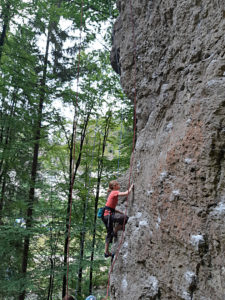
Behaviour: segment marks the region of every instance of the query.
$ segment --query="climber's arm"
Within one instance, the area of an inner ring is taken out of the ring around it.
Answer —
[[[133,185],[132,183],[130,187],[127,191],[123,192],[120,192],[119,191],[118,196],[127,196],[131,191],[133,187]]]

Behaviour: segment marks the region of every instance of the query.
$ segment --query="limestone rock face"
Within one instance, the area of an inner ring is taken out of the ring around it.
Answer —
[[[120,12],[114,28],[114,42],[111,57],[114,68],[121,73],[121,83],[128,97],[133,100],[135,83],[137,90],[137,138],[133,171],[135,189],[134,196],[129,202],[129,214],[130,218],[126,227],[125,238],[111,276],[111,299],[124,300],[156,299],[165,300],[225,300],[225,112],[225,9],[224,0],[119,0],[117,4]],[[134,23],[134,32],[136,47],[136,70],[135,72],[134,45],[132,19]],[[119,68],[115,61],[119,56]]]

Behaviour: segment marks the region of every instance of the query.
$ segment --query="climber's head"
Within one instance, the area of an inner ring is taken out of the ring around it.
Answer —
[[[120,188],[120,187],[119,183],[115,180],[109,182],[109,187],[108,192],[111,192],[113,190],[119,190]]]

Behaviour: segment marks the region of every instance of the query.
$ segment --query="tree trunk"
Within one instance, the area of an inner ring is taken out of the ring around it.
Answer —
[[[37,174],[39,149],[41,133],[42,115],[43,107],[45,96],[46,76],[47,72],[48,58],[49,53],[50,35],[50,25],[49,27],[47,39],[45,55],[44,62],[43,76],[41,81],[40,88],[40,96],[38,112],[37,118],[37,122],[34,135],[34,141],[35,141],[34,145],[32,165],[31,176],[31,183],[29,192],[28,205],[26,219],[26,229],[30,230],[32,227],[32,222],[33,210],[35,191],[35,185]],[[30,235],[27,235],[24,240],[24,244],[22,264],[22,276],[24,280],[26,276],[29,255],[30,239]],[[19,300],[24,300],[26,292],[24,286],[21,293],[19,296]]]
[[[55,267],[56,261],[56,250],[58,242],[59,236],[60,236],[60,232],[59,230],[56,237],[54,237],[53,230],[55,225],[54,224],[54,214],[52,214],[52,218],[50,232],[50,238],[51,244],[50,249],[51,247],[50,267],[49,285],[48,292],[48,296],[47,300],[52,300],[53,291],[54,287]],[[52,201],[52,196],[50,198],[51,204],[51,208],[52,212],[54,210],[53,206],[54,204]],[[52,194],[52,190],[51,193]]]
[[[87,207],[89,188],[88,177],[89,179],[89,169],[87,164],[86,163],[85,178],[85,189],[87,192],[87,193],[84,200],[83,207],[83,213],[82,226],[82,230],[80,233],[80,254],[79,261],[78,276],[77,293],[78,299],[80,299],[82,290],[82,279],[83,267],[84,249],[85,240],[86,224],[86,219]]]
[[[8,120],[8,124],[6,126],[2,126],[1,136],[2,154],[2,158],[0,162],[0,184],[1,188],[0,201],[0,226],[2,223],[2,213],[4,206],[4,202],[6,187],[6,176],[8,172],[9,164],[9,159],[7,156],[7,152],[10,148],[11,144],[11,140],[13,140],[14,139],[15,131],[13,130],[12,121],[15,114],[16,100],[16,96],[17,90],[14,90],[10,111],[9,115],[7,116]],[[7,114],[6,111],[5,114]],[[4,136],[5,133],[5,138]]]
[[[1,64],[1,59],[3,51],[3,47],[5,42],[7,31],[10,19],[9,14],[10,16],[10,5],[8,2],[6,5],[6,9],[2,12],[3,16],[3,24],[2,31],[0,37],[0,62]]]
[[[74,183],[77,171],[80,165],[82,154],[83,144],[85,139],[87,127],[88,124],[91,111],[89,111],[86,118],[82,131],[81,136],[79,151],[79,154],[75,165],[75,169],[73,173],[72,167],[73,163],[73,150],[75,141],[75,131],[73,127],[73,129],[72,138],[71,136],[70,155],[70,164],[69,168],[70,176],[70,182],[68,200],[67,206],[66,227],[65,235],[64,252],[64,272],[63,279],[62,294],[62,298],[64,297],[66,293],[67,277],[65,272],[67,268],[68,257],[69,247],[69,226],[70,210],[72,202],[73,183]]]
[[[5,190],[6,186],[6,177],[3,177],[2,187],[1,190],[0,205],[0,225],[3,225],[2,217],[2,213],[4,201],[5,192],[6,188]]]
[[[92,245],[91,258],[90,264],[89,283],[89,294],[92,294],[93,284],[93,271],[94,253],[96,237],[96,228],[97,216],[98,204],[100,189],[101,180],[102,176],[103,166],[104,168],[103,161],[105,150],[106,144],[108,136],[111,117],[110,115],[109,115],[106,120],[105,132],[104,135],[102,147],[102,153],[98,163],[98,174],[96,191],[95,202],[94,221],[92,241]]]
[[[51,256],[50,261],[51,265],[50,270],[49,282],[48,295],[47,300],[51,300],[52,298],[53,287],[54,279],[54,270],[55,264],[53,259]]]

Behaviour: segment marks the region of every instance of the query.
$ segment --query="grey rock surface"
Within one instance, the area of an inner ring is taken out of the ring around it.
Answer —
[[[137,97],[137,137],[133,170],[135,189],[134,196],[129,203],[129,214],[130,218],[126,227],[125,237],[111,276],[111,299],[124,300],[156,299],[167,300],[225,300],[225,115],[225,1],[218,0],[119,0],[117,4],[120,12],[114,28],[114,41],[111,56],[112,64],[118,73],[116,60],[119,53],[119,60],[122,86],[130,99],[134,100],[134,89],[136,81]],[[134,41],[136,45],[136,72],[134,54]],[[134,23],[134,39],[132,31],[132,19]]]

